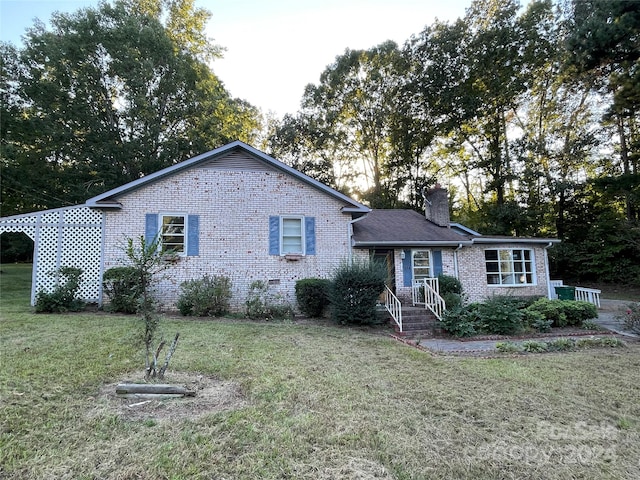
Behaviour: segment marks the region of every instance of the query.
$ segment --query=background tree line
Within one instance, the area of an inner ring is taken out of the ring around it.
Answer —
[[[552,250],[554,274],[578,281],[593,280],[640,284],[640,192],[638,110],[640,99],[640,2],[624,0],[531,1],[524,8],[515,0],[474,0],[464,16],[453,22],[435,22],[400,46],[390,41],[366,50],[347,50],[322,72],[319,83],[306,87],[300,110],[273,127],[268,141],[271,152],[299,169],[378,208],[423,208],[422,188],[437,181],[449,185],[455,219],[485,234],[561,237],[563,244]]]
[[[318,84],[307,85],[299,111],[264,125],[262,112],[245,101],[231,97],[210,66],[223,51],[203,33],[211,13],[194,6],[194,0],[117,0],[71,14],[54,14],[49,30],[39,23],[27,31],[23,47],[1,44],[0,121],[2,216],[79,203],[92,196],[235,139],[254,144],[309,175],[376,208],[423,208],[421,190],[437,180],[449,186],[454,218],[486,234],[558,236],[564,243],[552,250],[555,273],[567,279],[640,283],[640,194],[638,110],[640,99],[640,2],[624,0],[532,0],[524,8],[515,0],[474,0],[463,17],[451,22],[435,21],[400,46],[390,40],[366,50],[347,50],[321,73]]]

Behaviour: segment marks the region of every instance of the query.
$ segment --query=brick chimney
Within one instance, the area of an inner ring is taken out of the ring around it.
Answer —
[[[442,188],[440,184],[436,182],[434,188],[426,190],[423,194],[425,199],[425,214],[427,219],[439,226],[450,228],[450,217],[449,210],[448,193],[446,189]]]

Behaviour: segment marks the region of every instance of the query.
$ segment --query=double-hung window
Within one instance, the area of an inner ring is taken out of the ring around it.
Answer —
[[[303,217],[285,217],[281,217],[281,227],[280,229],[281,235],[280,243],[281,249],[280,255],[295,254],[304,254],[304,238]]]
[[[487,249],[485,253],[487,284],[492,285],[516,286],[535,285],[533,253],[531,249]]]
[[[269,255],[286,256],[290,258],[302,256],[316,255],[316,240],[315,217],[298,215],[269,216]]]
[[[165,252],[181,255],[185,254],[186,234],[186,216],[182,215],[168,215],[162,214],[161,217],[160,244],[160,248]]]

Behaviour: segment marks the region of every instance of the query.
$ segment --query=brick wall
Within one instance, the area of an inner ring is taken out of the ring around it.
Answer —
[[[547,296],[547,281],[545,267],[545,253],[542,247],[532,247],[525,244],[503,243],[505,244],[476,245],[458,250],[446,248],[436,248],[442,252],[443,274],[456,277],[455,264],[455,258],[457,254],[458,268],[458,277],[462,284],[469,301],[473,302],[482,300],[493,295],[536,296]],[[487,284],[485,258],[484,253],[485,249],[498,249],[496,248],[532,249],[534,253],[536,285],[526,286],[499,286]],[[394,253],[396,294],[404,303],[410,304],[411,300],[411,288],[404,286],[402,261],[401,256],[402,249],[396,249]]]
[[[533,247],[525,244],[503,243],[505,244],[479,245],[463,248],[458,251],[459,278],[470,301],[480,301],[488,297],[495,295],[536,296],[547,296],[547,281],[545,267],[545,249],[537,246]],[[485,249],[529,249],[533,250],[535,265],[535,285],[527,286],[506,286],[488,285],[486,277]]]
[[[220,170],[204,166],[184,171],[117,198],[123,209],[106,212],[104,270],[122,264],[124,257],[122,246],[126,238],[145,235],[145,213],[172,213],[188,215],[199,215],[199,256],[181,257],[178,262],[163,273],[164,277],[159,284],[159,292],[166,308],[172,308],[179,292],[179,284],[187,279],[200,278],[205,275],[226,275],[232,280],[232,304],[235,310],[242,309],[250,283],[256,280],[271,281],[274,292],[281,294],[287,302],[295,303],[294,287],[297,280],[310,277],[328,277],[340,261],[348,257],[349,251],[348,228],[351,217],[340,212],[343,203],[288,175],[274,170],[265,171]],[[301,215],[315,217],[316,243],[316,255],[309,255],[298,261],[288,261],[284,257],[269,255],[269,218],[273,215]]]

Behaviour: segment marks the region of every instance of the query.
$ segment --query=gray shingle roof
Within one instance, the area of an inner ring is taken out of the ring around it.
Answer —
[[[450,245],[467,244],[472,240],[470,236],[460,234],[450,228],[441,227],[427,220],[425,216],[412,210],[386,209],[382,210],[374,210],[353,223],[353,238],[356,246],[393,246]]]

